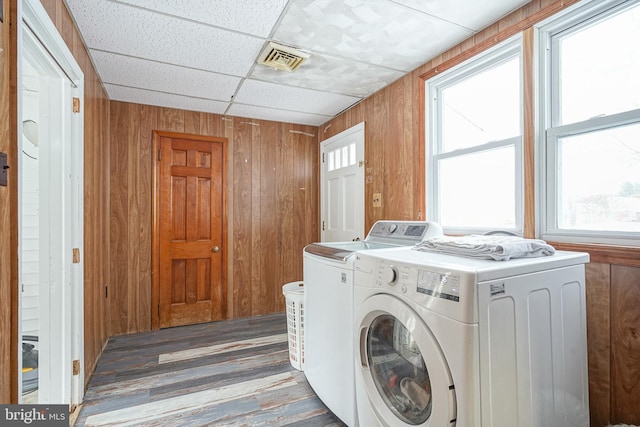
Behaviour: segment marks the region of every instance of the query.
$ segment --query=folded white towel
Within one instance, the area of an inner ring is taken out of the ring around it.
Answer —
[[[536,239],[526,239],[515,236],[489,235],[470,235],[466,236],[442,236],[427,238],[415,245],[413,249],[421,251],[426,251],[478,258],[505,261],[513,258],[530,257],[538,257],[552,255],[555,253],[555,249],[544,241]]]

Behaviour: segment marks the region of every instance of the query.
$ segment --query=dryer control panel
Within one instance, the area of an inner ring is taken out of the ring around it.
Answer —
[[[418,267],[404,266],[399,266],[381,261],[378,265],[376,282],[379,286],[383,285],[396,286],[400,292],[405,294],[414,289],[416,292],[434,297],[456,302],[460,302],[460,276],[449,272],[442,272],[432,271]]]
[[[413,264],[376,257],[369,258],[368,253],[360,253],[356,261],[356,279],[354,283],[356,287],[375,287],[380,292],[393,294],[410,300],[414,303],[447,316],[466,323],[475,323],[477,318],[476,310],[475,283],[474,277],[466,273],[433,266]],[[367,276],[371,283],[367,285]]]
[[[449,273],[443,273],[419,269],[418,268],[417,292],[457,302],[460,300],[460,276]]]

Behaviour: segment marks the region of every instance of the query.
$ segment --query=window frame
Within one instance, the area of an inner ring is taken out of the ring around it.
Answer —
[[[514,146],[514,173],[515,227],[499,229],[522,236],[524,231],[524,95],[523,50],[522,33],[519,33],[446,71],[425,81],[425,120],[427,124],[425,131],[425,141],[426,163],[425,179],[427,218],[441,224],[439,188],[439,161],[450,158],[487,152],[499,148]],[[447,88],[473,76],[509,61],[515,57],[519,57],[519,75],[520,87],[519,100],[520,106],[519,135],[495,141],[490,141],[476,146],[442,152],[442,91]],[[480,234],[496,230],[491,227],[469,226],[442,226],[447,234],[466,234],[475,233]]]
[[[601,20],[615,15],[626,9],[637,6],[639,2],[635,0],[607,0],[602,2],[589,2],[576,8],[572,8],[535,26],[538,48],[536,53],[538,78],[536,82],[539,86],[537,93],[536,111],[539,118],[537,129],[539,137],[539,158],[543,160],[537,168],[539,184],[539,200],[536,218],[536,234],[545,240],[561,242],[635,246],[640,246],[640,232],[575,229],[558,228],[559,209],[557,198],[559,180],[557,150],[558,142],[561,138],[621,127],[626,125],[640,123],[640,109],[599,116],[573,123],[560,124],[559,52],[557,40],[596,23]]]

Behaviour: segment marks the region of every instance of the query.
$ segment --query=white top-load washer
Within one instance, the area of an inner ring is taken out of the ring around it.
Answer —
[[[355,402],[353,355],[353,256],[356,251],[374,251],[386,248],[414,245],[426,237],[440,236],[443,231],[438,224],[421,221],[385,221],[376,222],[364,241],[314,243],[305,247],[303,255],[304,269],[304,373],[312,388],[329,409],[344,422],[351,427],[358,426]]]
[[[579,427],[589,425],[584,264],[589,260],[588,253],[558,252],[551,256],[495,261],[421,252],[407,248],[356,253],[354,281],[355,336],[355,375],[358,418],[361,426],[498,427]]]

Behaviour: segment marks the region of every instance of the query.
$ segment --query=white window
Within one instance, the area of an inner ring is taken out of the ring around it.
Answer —
[[[521,40],[518,36],[426,82],[427,106],[427,218],[440,223],[447,233],[476,233],[494,230],[503,230],[521,234],[523,228],[522,137]]]
[[[542,77],[541,100],[541,135],[544,139],[541,149],[546,170],[541,171],[543,208],[541,217],[542,237],[548,240],[640,245],[640,78],[640,1],[621,2],[613,1],[592,2],[540,27],[540,73]]]
[[[338,170],[339,169],[348,167],[356,164],[356,143],[352,143],[347,146],[344,146],[328,152],[328,171]]]

